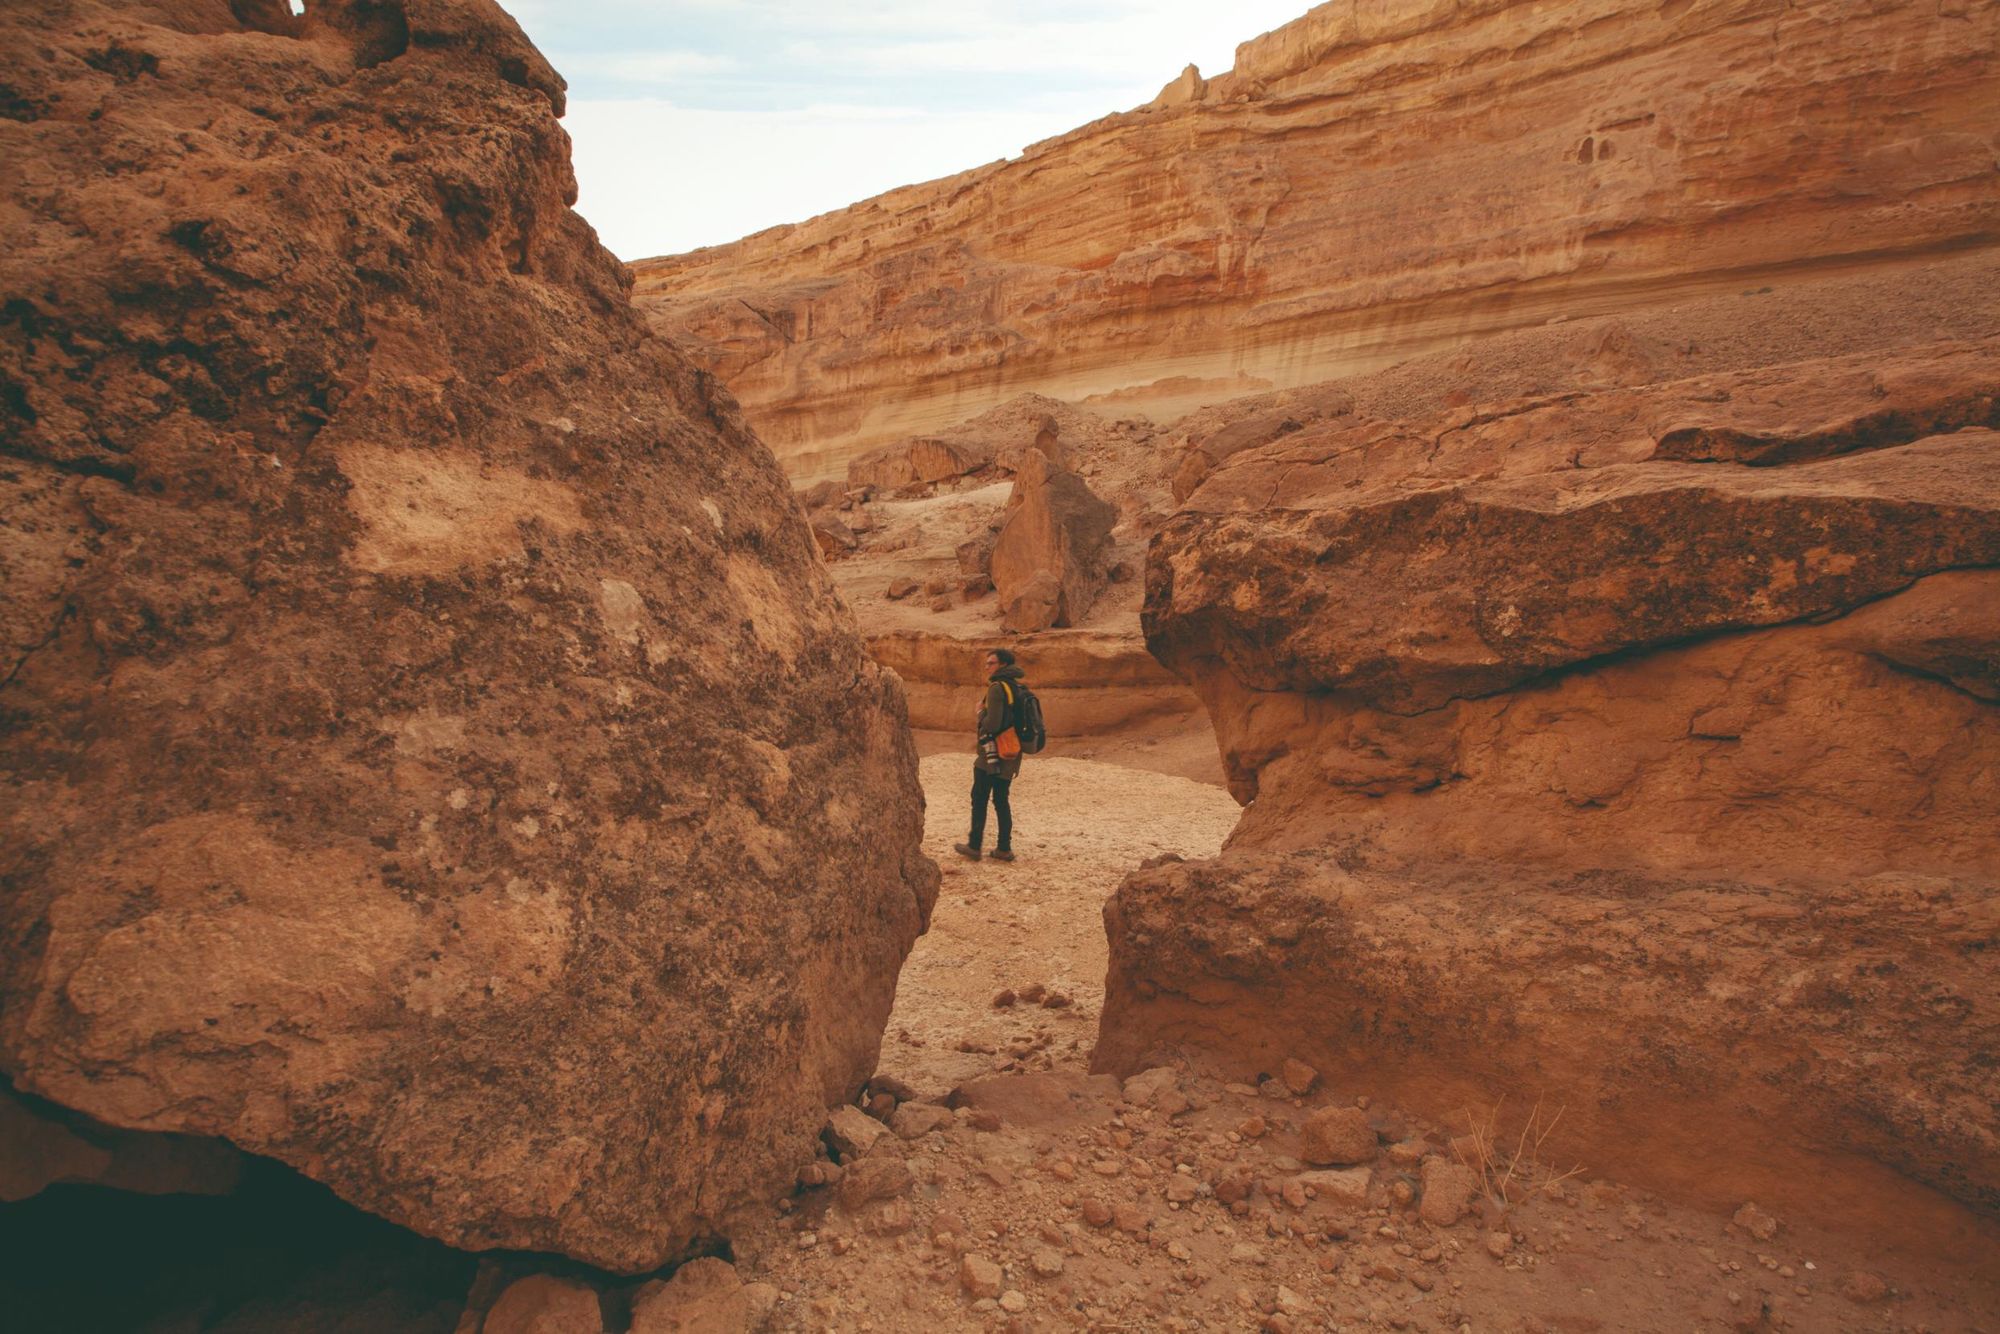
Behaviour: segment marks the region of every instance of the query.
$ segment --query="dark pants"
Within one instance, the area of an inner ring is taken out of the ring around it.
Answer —
[[[990,795],[997,818],[997,832],[996,851],[1011,851],[1011,811],[1009,801],[1011,779],[989,773],[983,769],[974,767],[971,794],[971,828],[968,843],[975,849],[981,846],[985,829],[987,800]]]

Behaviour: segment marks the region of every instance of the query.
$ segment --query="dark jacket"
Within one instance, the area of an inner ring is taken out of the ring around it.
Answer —
[[[989,679],[989,685],[978,715],[976,727],[978,753],[975,763],[977,767],[1003,778],[1011,779],[1018,774],[1021,764],[1021,755],[1000,758],[994,744],[994,737],[1014,724],[1014,711],[1009,702],[1009,692],[1005,685],[1021,681],[1025,675],[1019,665],[1002,665]]]

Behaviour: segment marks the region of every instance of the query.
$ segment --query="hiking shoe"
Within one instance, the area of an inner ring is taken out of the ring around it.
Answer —
[[[953,849],[962,856],[973,861],[979,861],[982,857],[981,851],[978,847],[965,843],[954,843]]]
[[[987,856],[991,859],[1006,862],[1012,862],[1016,858],[1010,849],[996,849]]]

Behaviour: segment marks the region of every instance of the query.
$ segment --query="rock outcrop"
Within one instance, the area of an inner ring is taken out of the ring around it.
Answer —
[[[1108,560],[1117,513],[1114,507],[1097,497],[1078,474],[1051,464],[1040,451],[1031,451],[1016,475],[1006,518],[989,558],[989,570],[1001,608],[1002,624],[1011,631],[1030,632],[1080,624],[1109,579]]]
[[[1685,0],[1357,4],[1338,0],[1238,49],[1234,70],[1210,80],[1189,69],[1146,108],[1107,117],[1006,160],[711,249],[637,264],[640,297],[658,323],[726,381],[794,477],[838,476],[853,457],[902,436],[927,434],[1024,390],[1139,409],[1161,420],[1224,398],[1324,381],[1552,319],[1671,308],[1696,299],[1839,273],[1902,272],[1955,249],[1990,246],[2000,227],[1992,144],[1999,23],[1991,0],[1857,6],[1847,0]]]
[[[16,1088],[122,1129],[215,1137],[289,1164],[371,1211],[459,1246],[560,1252],[617,1271],[645,1270],[685,1253],[735,1206],[787,1186],[825,1118],[872,1071],[897,972],[936,893],[900,689],[865,657],[779,471],[714,382],[652,333],[627,301],[627,275],[574,213],[559,78],[489,0],[316,0],[302,20],[262,0],[49,1],[0,12],[0,158],[8,163],[0,270],[0,626],[0,1066]]]
[[[1244,817],[1222,859],[1136,873],[1107,910],[1113,957],[1098,1063],[1137,1070],[1163,1045],[1198,1044],[1268,1068],[1295,1054],[1336,1078],[1364,1071],[1435,1114],[1543,1094],[1567,1108],[1556,1150],[1589,1161],[1617,1153],[1631,1175],[1718,1206],[1744,1194],[1908,1228],[1896,1243],[1976,1250],[2000,1209],[2000,1089],[1989,1057],[2000,1042],[2000,989],[1979,960],[2000,941],[2000,845],[1992,819],[2000,772],[2000,339],[1481,404],[1408,419],[1336,416],[1223,459],[1153,543],[1144,616],[1150,648],[1204,695]]]

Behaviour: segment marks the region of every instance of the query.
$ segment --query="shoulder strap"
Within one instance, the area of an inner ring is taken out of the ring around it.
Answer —
[[[1000,681],[1001,685],[1006,696],[1007,702],[1010,708],[1014,705],[1014,693],[1010,684],[1005,681]]]

